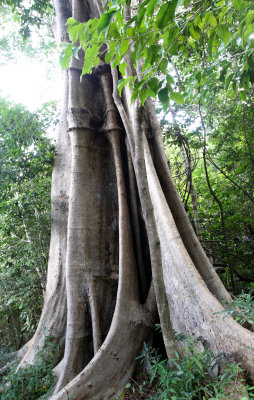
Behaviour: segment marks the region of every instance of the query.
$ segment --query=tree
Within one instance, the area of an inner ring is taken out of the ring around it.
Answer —
[[[175,347],[173,330],[195,335],[201,349],[208,345],[215,354],[224,352],[224,363],[230,360],[241,362],[249,375],[253,374],[254,356],[253,352],[254,342],[253,334],[239,325],[230,317],[223,319],[221,299],[230,303],[231,298],[215,272],[198,241],[170,177],[159,126],[153,104],[146,89],[146,81],[142,80],[139,61],[134,63],[128,51],[114,47],[113,52],[123,58],[125,78],[135,86],[140,80],[146,91],[141,101],[137,94],[133,95],[133,86],[124,86],[121,98],[118,91],[118,82],[121,77],[115,64],[105,64],[102,47],[99,59],[97,55],[101,47],[99,35],[109,29],[110,20],[118,13],[109,9],[104,15],[101,2],[74,0],[71,5],[67,0],[54,0],[58,41],[69,42],[66,25],[68,17],[73,43],[87,33],[100,43],[86,48],[84,70],[82,59],[72,58],[69,69],[64,75],[65,88],[52,183],[52,227],[47,284],[44,306],[38,328],[31,342],[19,352],[18,357],[22,357],[21,366],[35,361],[35,349],[43,345],[45,328],[60,344],[65,345],[63,357],[56,368],[59,378],[52,399],[113,399],[133,372],[136,357],[145,339],[149,336],[158,311],[166,351],[169,358],[174,354]],[[162,5],[157,4],[155,10],[159,30],[166,28],[168,20],[173,21],[177,2],[173,1]],[[134,13],[142,23],[145,12],[144,2]],[[120,9],[129,18],[130,6],[128,2]],[[228,42],[227,28],[220,28],[220,36]],[[70,58],[73,45],[66,47],[65,56]],[[88,21],[88,25],[80,27],[75,21]],[[172,96],[182,102],[181,94]],[[170,101],[167,95],[165,105]],[[159,94],[162,99],[165,91]]]

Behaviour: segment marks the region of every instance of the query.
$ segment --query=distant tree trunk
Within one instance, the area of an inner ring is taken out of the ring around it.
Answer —
[[[227,360],[240,361],[249,373],[253,373],[254,363],[254,341],[253,334],[240,326],[230,317],[224,318],[219,312],[224,309],[218,300],[231,301],[230,297],[208,260],[193,230],[170,177],[160,131],[152,101],[148,99],[143,107],[138,99],[131,104],[131,91],[126,88],[121,99],[117,90],[118,72],[102,62],[90,76],[85,76],[80,84],[82,62],[74,59],[65,75],[65,87],[52,186],[52,229],[47,286],[43,311],[38,328],[21,364],[34,362],[37,346],[42,346],[45,331],[55,337],[57,342],[65,345],[64,355],[57,369],[59,379],[52,400],[69,399],[113,399],[129,379],[135,366],[135,359],[151,331],[158,310],[166,350],[169,358],[175,348],[172,329],[197,336],[201,347],[208,344],[215,354],[223,351]],[[58,40],[67,41],[65,26],[66,20],[70,15],[81,22],[100,14],[103,5],[98,1],[73,0],[71,6],[68,0],[55,0]],[[133,66],[127,56],[129,76],[133,73]]]
[[[187,183],[187,185],[191,199],[192,204],[194,221],[195,231],[198,239],[202,242],[202,232],[198,212],[197,197],[193,183],[192,178],[192,171],[191,154],[188,141],[186,137],[182,134],[179,126],[176,120],[176,113],[171,107],[170,110],[173,121],[175,128],[175,133],[179,140],[179,146],[183,161]],[[186,204],[189,196],[187,195]]]

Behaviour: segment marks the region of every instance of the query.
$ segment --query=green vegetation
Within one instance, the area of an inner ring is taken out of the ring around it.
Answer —
[[[228,315],[232,315],[237,322],[242,325],[243,325],[247,322],[250,324],[254,324],[254,307],[253,290],[249,293],[243,293],[236,298],[230,305],[230,308],[222,312],[224,318],[228,316]],[[239,314],[238,310],[242,310],[242,314]]]
[[[201,234],[200,239],[206,251],[210,255],[214,265],[228,288],[236,294],[248,289],[253,282],[253,259],[252,255],[254,243],[253,229],[254,225],[254,213],[253,156],[254,152],[253,131],[253,92],[249,91],[249,96],[247,102],[242,102],[238,96],[231,99],[228,95],[228,91],[222,91],[219,96],[215,97],[208,110],[205,106],[192,105],[191,109],[185,106],[171,106],[176,122],[172,123],[164,117],[163,124],[164,139],[172,173],[183,201],[191,219],[196,229],[194,204],[196,200],[196,215],[199,219]],[[200,116],[206,116],[203,120],[203,130]],[[194,193],[194,202],[192,189]]]
[[[20,27],[20,32],[23,38],[29,38],[31,31],[31,27],[36,26],[37,30],[41,28],[41,26],[46,25],[49,21],[49,17],[52,17],[53,11],[52,3],[46,0],[43,1],[39,0],[31,2],[28,2],[24,0],[0,0],[0,6],[5,9],[5,13],[7,10],[7,13],[11,12],[15,20],[19,23]],[[12,40],[12,38],[9,39]]]
[[[39,115],[28,112],[23,106],[11,104],[1,98],[0,103],[1,122],[0,127],[0,237],[1,244],[0,251],[0,347],[16,350],[29,339],[36,327],[41,310],[43,298],[43,290],[45,289],[50,229],[50,187],[54,147],[45,136],[46,124]]]
[[[133,90],[132,101],[139,96],[143,104],[148,96],[158,97],[166,111],[171,101],[181,104],[196,101],[202,98],[207,104],[213,99],[215,93],[219,91],[222,86],[234,92],[238,91],[242,100],[246,100],[249,89],[254,80],[253,38],[254,16],[253,2],[249,1],[238,0],[226,1],[209,1],[174,0],[167,2],[156,0],[146,0],[139,4],[133,10],[130,6],[127,17],[124,9],[131,3],[127,0],[113,0],[106,3],[104,14],[99,18],[90,19],[87,23],[79,23],[72,18],[68,19],[68,31],[72,43],[66,45],[60,61],[63,68],[68,68],[71,55],[78,57],[79,48],[84,49],[86,55],[82,74],[91,73],[92,69],[99,64],[99,53],[103,53],[106,62],[112,62],[113,68],[118,66],[123,78],[119,80],[119,93],[127,83]],[[134,68],[142,59],[142,70],[136,75],[127,76],[126,68],[127,64],[125,56],[130,53]],[[175,64],[181,64],[180,74],[181,84],[179,88],[174,87],[178,78],[175,71]],[[79,47],[73,46],[79,39]],[[101,47],[106,43],[107,47]]]
[[[208,346],[202,343],[202,338],[187,337],[184,335],[176,335],[175,334],[178,350],[175,354],[175,358],[171,360],[163,359],[159,351],[144,343],[144,347],[141,355],[137,358],[143,366],[143,371],[137,379],[137,381],[132,380],[126,385],[122,395],[123,399],[142,398],[152,400],[220,400],[231,399],[231,393],[237,394],[239,399],[246,400],[254,398],[254,387],[246,384],[243,378],[244,374],[242,368],[237,364],[228,362],[228,364],[222,363],[223,355],[221,354],[215,355],[210,351]],[[223,312],[224,318],[228,315],[232,315],[241,325],[247,321],[252,324],[254,320],[254,307],[252,293],[239,295],[231,306],[231,310]],[[160,331],[160,325],[156,324],[155,329]],[[239,309],[243,312],[244,316],[239,315]]]
[[[55,383],[55,378],[52,371],[54,364],[57,348],[51,341],[50,336],[47,336],[44,347],[39,354],[34,366],[29,365],[24,369],[17,369],[17,365],[12,366],[8,373],[3,378],[0,387],[0,396],[2,400],[34,400],[39,398],[44,399],[48,398]]]
[[[155,400],[204,400],[208,399],[213,400],[219,400],[230,399],[233,391],[243,400],[254,398],[253,390],[254,388],[245,384],[242,378],[242,370],[239,365],[229,363],[223,367],[218,377],[217,371],[222,359],[222,355],[215,356],[206,346],[202,351],[203,346],[199,341],[189,337],[179,336],[175,338],[177,339],[179,351],[175,353],[175,358],[171,360],[169,365],[168,360],[163,360],[156,350],[149,348],[146,343],[140,357],[141,363],[146,363],[149,367],[149,375],[139,383],[133,381],[127,384],[122,398],[126,399],[131,398],[139,398],[142,393],[144,399]],[[213,379],[210,377],[214,375]]]

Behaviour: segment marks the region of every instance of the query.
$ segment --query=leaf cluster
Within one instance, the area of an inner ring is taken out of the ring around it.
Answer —
[[[149,399],[165,400],[169,399],[174,400],[204,400],[208,399],[213,400],[222,400],[226,398],[230,395],[229,389],[235,388],[242,400],[252,398],[253,387],[244,384],[240,376],[242,371],[239,365],[235,364],[228,364],[224,369],[222,375],[216,376],[215,372],[222,360],[224,354],[214,355],[208,347],[202,350],[197,339],[183,335],[176,335],[179,351],[175,352],[175,356],[171,361],[174,367],[170,366],[168,360],[163,360],[156,350],[145,345],[144,349],[140,357],[142,362],[148,358],[150,366],[150,381],[155,382],[154,391],[154,395],[150,395]],[[212,373],[215,377],[211,378]]]
[[[31,26],[35,26],[39,28],[46,23],[48,23],[48,17],[52,16],[53,10],[51,1],[47,0],[42,1],[40,0],[27,1],[23,0],[0,0],[0,6],[4,6],[8,7],[11,11],[15,20],[19,22],[21,26],[20,32],[24,38],[29,38],[31,31]]]
[[[37,358],[34,366],[28,365],[24,368],[19,368],[17,371],[17,365],[13,366],[8,373],[8,374],[3,377],[0,387],[1,400],[34,400],[39,398],[44,399],[49,398],[56,380],[52,370],[54,366],[54,363],[58,349],[55,343],[51,340],[50,336],[45,338],[45,343],[42,349],[39,353],[37,351]]]
[[[254,324],[254,305],[253,290],[252,290],[248,293],[243,293],[237,296],[237,298],[230,304],[230,308],[225,310],[222,312],[223,316],[223,318],[225,318],[229,315],[234,317],[234,318],[238,323],[242,325],[246,323],[247,322],[250,324]],[[239,313],[239,309],[241,312],[243,313]]]
[[[210,81],[219,80],[216,90],[232,85],[232,91],[240,90],[243,101],[250,86],[254,81],[254,40],[252,36],[254,24],[254,11],[252,2],[243,0],[219,1],[209,0],[205,1],[177,0],[166,1],[156,0],[146,0],[134,7],[128,0],[112,0],[106,4],[105,11],[99,19],[95,18],[85,23],[80,23],[71,18],[67,22],[70,39],[72,43],[66,45],[63,51],[60,62],[63,68],[68,68],[71,56],[78,57],[81,47],[85,53],[84,65],[82,75],[91,73],[93,68],[98,65],[100,58],[104,58],[106,63],[112,62],[112,68],[119,67],[122,77],[119,82],[119,93],[126,84],[133,89],[132,100],[139,97],[143,104],[148,96],[158,98],[166,111],[171,101],[179,104],[195,100],[202,86],[202,96],[209,96]],[[174,63],[181,64],[182,72],[186,71],[181,85],[176,86],[177,76],[174,69]],[[131,61],[139,74],[133,75],[128,72],[127,64]]]

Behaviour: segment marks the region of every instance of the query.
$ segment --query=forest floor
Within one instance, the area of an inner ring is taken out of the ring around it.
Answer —
[[[119,396],[119,400],[139,400],[152,399],[155,394],[156,394],[158,386],[158,380],[156,377],[151,383],[151,377],[147,374],[143,374],[141,375],[135,379],[131,379],[131,381],[127,384],[120,397]]]

